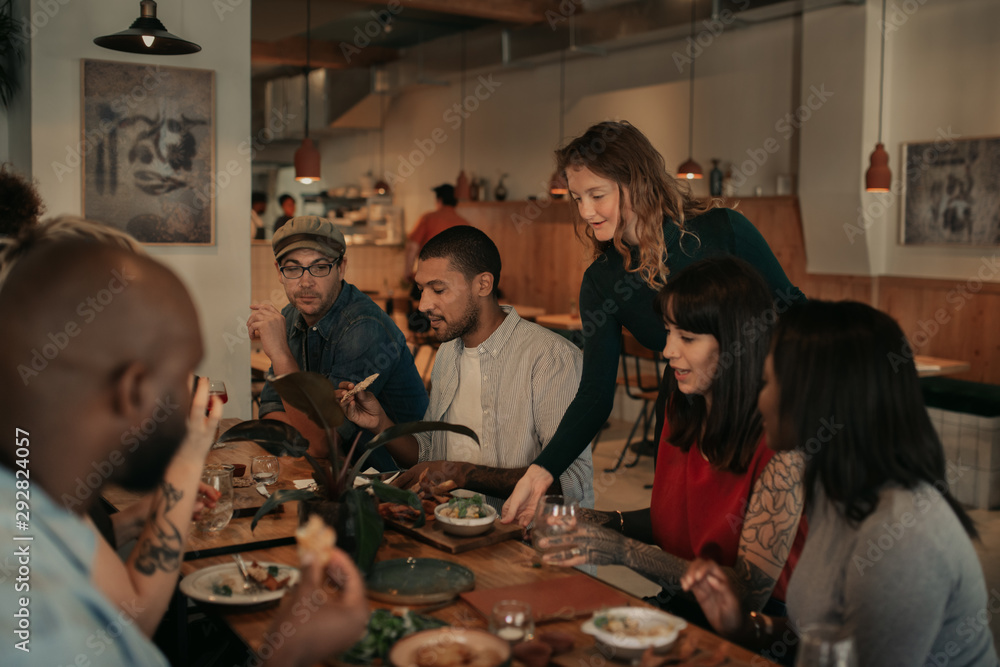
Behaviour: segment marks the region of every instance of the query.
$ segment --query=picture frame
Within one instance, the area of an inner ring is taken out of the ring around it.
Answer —
[[[215,244],[215,71],[146,64],[83,59],[81,63],[82,127],[81,145],[84,217],[126,230],[142,243],[154,245],[211,245]]]
[[[900,230],[900,244],[909,245],[987,246],[1000,245],[1000,137],[980,137],[905,143],[902,147],[902,162],[905,172]]]

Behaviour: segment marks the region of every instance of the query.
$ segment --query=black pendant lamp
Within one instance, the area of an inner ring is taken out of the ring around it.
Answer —
[[[695,69],[693,57],[689,65],[690,73],[689,96],[689,158],[679,166],[677,172],[677,177],[685,179],[703,179],[703,171],[701,167],[693,158],[693,132],[694,110],[694,91]],[[692,43],[694,42],[696,22],[696,0],[691,0],[691,25],[690,34]]]
[[[307,185],[319,180],[321,172],[320,166],[321,156],[315,144],[309,137],[309,84],[311,37],[311,0],[307,0],[307,41],[306,45],[307,61],[304,71],[305,99],[305,118],[304,137],[301,145],[294,154],[295,180]]]
[[[866,192],[890,192],[891,186],[891,171],[888,166],[889,156],[882,142],[882,131],[884,80],[885,24],[886,2],[882,1],[882,21],[880,25],[881,39],[879,105],[878,134],[878,142],[870,157],[870,166],[866,173]]]
[[[96,38],[93,40],[96,45],[113,50],[132,53],[159,55],[179,55],[195,53],[202,49],[199,45],[181,38],[167,31],[156,15],[156,2],[152,0],[140,0],[140,17],[133,22],[129,29],[117,33]]]

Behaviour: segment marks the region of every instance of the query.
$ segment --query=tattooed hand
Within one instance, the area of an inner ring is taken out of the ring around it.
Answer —
[[[626,549],[625,544],[628,539],[622,535],[598,525],[584,521],[576,523],[574,528],[563,534],[538,538],[537,545],[543,553],[542,561],[549,564],[571,567],[587,563],[599,565],[621,564]]]

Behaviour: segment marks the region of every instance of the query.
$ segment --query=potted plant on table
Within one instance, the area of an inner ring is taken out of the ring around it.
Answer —
[[[336,430],[346,419],[331,382],[325,376],[312,372],[297,372],[269,379],[272,386],[285,403],[302,412],[325,433],[328,459],[308,454],[309,441],[294,427],[282,421],[263,419],[244,421],[220,435],[219,442],[253,441],[274,456],[303,456],[311,466],[316,489],[279,490],[272,494],[257,512],[251,524],[252,531],[262,516],[286,502],[300,501],[299,515],[302,522],[311,514],[317,514],[337,531],[338,545],[350,554],[363,572],[369,571],[382,538],[384,526],[368,488],[382,501],[403,504],[418,510],[417,528],[424,524],[424,515],[421,502],[413,492],[388,485],[374,478],[368,485],[355,488],[355,481],[370,453],[395,438],[421,432],[446,430],[466,435],[479,442],[475,432],[466,427],[439,422],[412,422],[395,425],[366,443],[356,462],[351,466],[362,432],[357,433],[346,455],[342,452],[340,435]]]

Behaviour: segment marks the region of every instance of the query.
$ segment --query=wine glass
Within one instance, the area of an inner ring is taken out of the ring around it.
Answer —
[[[201,512],[197,522],[197,528],[202,531],[215,532],[224,529],[231,520],[233,512],[233,476],[234,466],[230,464],[206,465],[202,473],[202,481],[219,491],[221,495],[217,500],[214,508],[205,507]]]
[[[539,542],[542,538],[563,535],[575,529],[577,522],[576,515],[579,509],[579,504],[577,500],[561,495],[546,495],[539,502],[534,519],[534,525],[532,529],[532,542],[539,554],[539,558],[547,552],[554,551],[565,551],[565,547],[543,549],[539,546]]]
[[[220,380],[209,380],[209,405],[211,405],[211,398],[214,396],[218,398],[223,405],[228,402],[228,393],[224,381]],[[221,434],[221,420],[217,426],[215,436],[215,443],[212,448],[216,449],[222,448],[226,445],[217,442]]]
[[[805,626],[801,629],[800,643],[795,662],[795,667],[856,667],[858,662],[853,638],[842,627],[831,624],[815,624]]]

